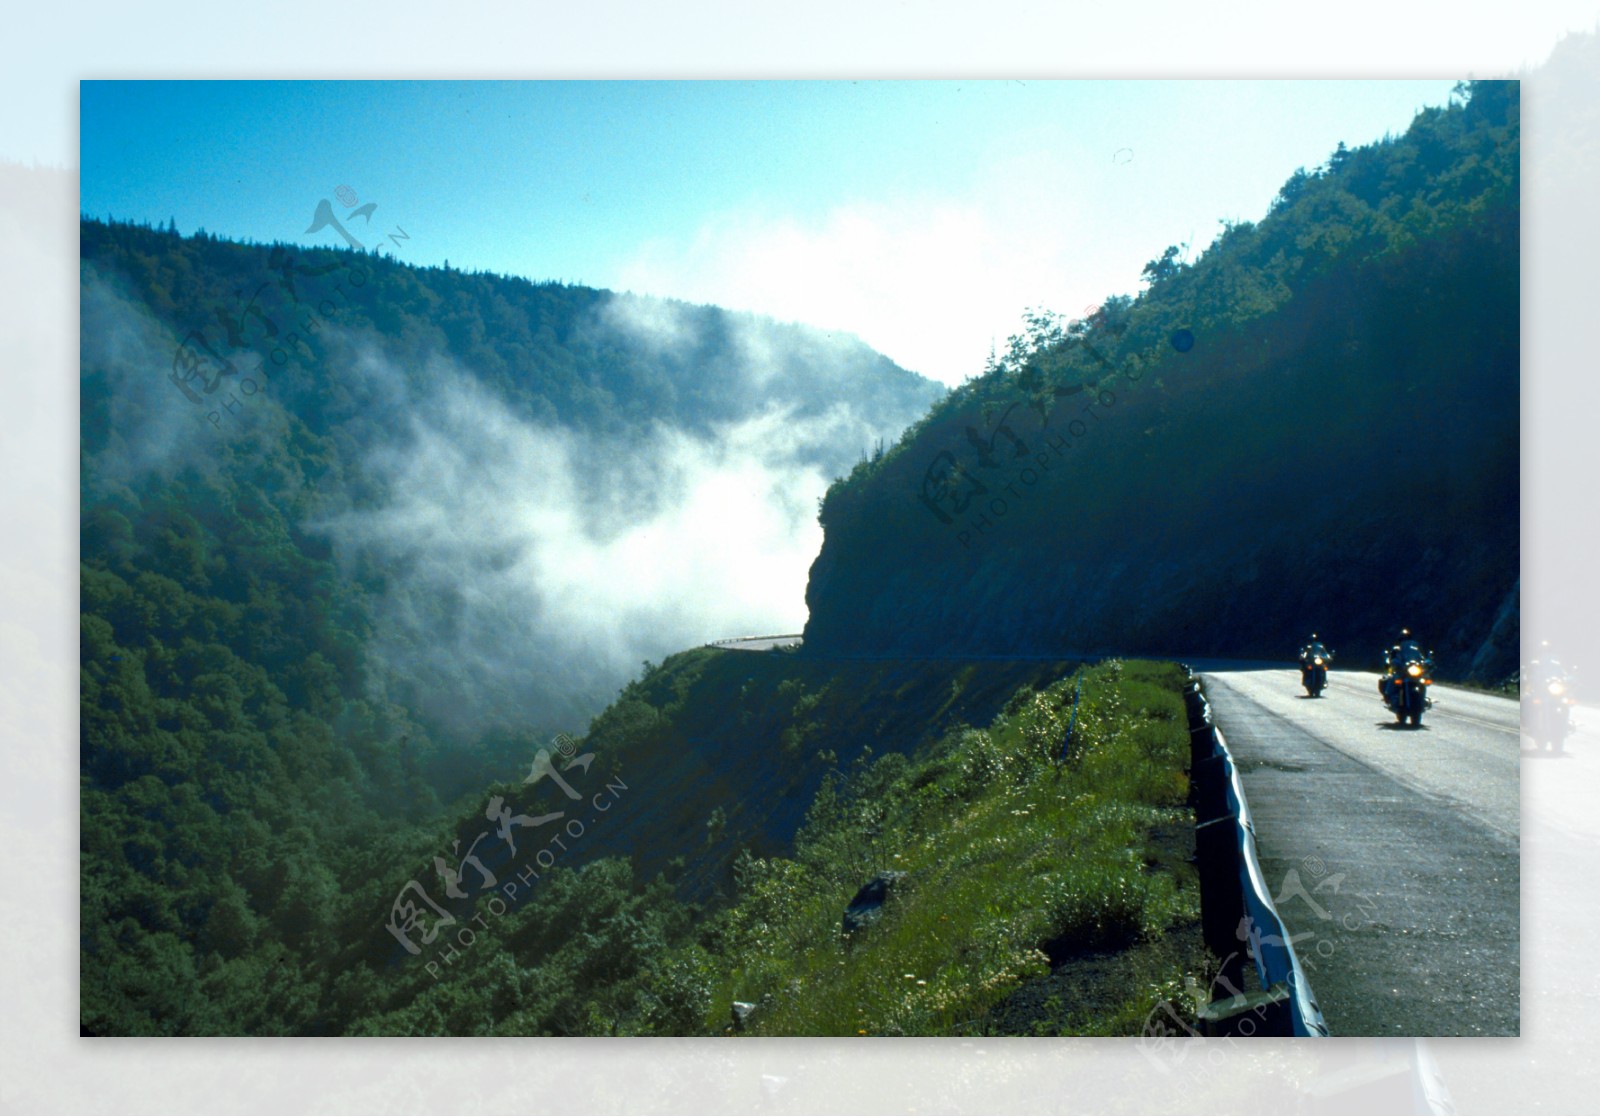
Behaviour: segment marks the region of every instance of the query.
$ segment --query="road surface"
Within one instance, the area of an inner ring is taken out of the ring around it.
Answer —
[[[1419,728],[1400,727],[1380,701],[1374,673],[1335,671],[1322,698],[1307,698],[1294,668],[1197,664],[1215,719],[1235,757],[1255,824],[1263,871],[1333,1034],[1345,1036],[1517,1036],[1520,1016],[1520,716],[1515,700],[1441,686],[1430,688],[1434,704]]]

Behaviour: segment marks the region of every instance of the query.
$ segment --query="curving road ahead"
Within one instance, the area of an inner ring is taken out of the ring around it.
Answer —
[[[1254,822],[1264,872],[1333,1034],[1346,1036],[1503,1036],[1519,1034],[1520,740],[1517,701],[1448,687],[1431,688],[1434,705],[1418,728],[1399,727],[1379,699],[1375,673],[1335,671],[1322,698],[1305,697],[1296,667],[1196,663],[1215,716],[1239,767]]]

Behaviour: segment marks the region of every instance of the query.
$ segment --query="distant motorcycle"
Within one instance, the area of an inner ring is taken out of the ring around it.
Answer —
[[[1378,683],[1385,705],[1396,714],[1398,724],[1421,725],[1423,712],[1432,705],[1427,696],[1427,689],[1431,684],[1432,661],[1415,644],[1407,643],[1394,650],[1389,657],[1388,672]]]
[[[1564,742],[1570,731],[1571,708],[1575,701],[1570,692],[1570,674],[1556,662],[1536,663],[1524,668],[1522,714],[1524,731],[1532,740],[1535,748],[1557,753],[1564,752]]]
[[[1305,649],[1301,655],[1302,684],[1310,697],[1319,697],[1327,683],[1327,671],[1332,658],[1332,652],[1325,649]]]

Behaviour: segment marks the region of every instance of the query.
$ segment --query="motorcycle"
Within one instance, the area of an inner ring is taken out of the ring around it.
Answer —
[[[1432,706],[1431,700],[1427,698],[1427,689],[1431,684],[1430,671],[1432,661],[1413,648],[1404,650],[1390,665],[1390,674],[1379,680],[1379,688],[1386,706],[1396,714],[1398,724],[1421,725],[1423,712]]]
[[[1557,753],[1564,752],[1564,742],[1570,731],[1570,713],[1575,700],[1570,693],[1570,678],[1558,665],[1550,664],[1524,676],[1522,714],[1524,731],[1532,740],[1536,751],[1540,749]]]
[[[1327,668],[1332,656],[1331,652],[1316,654],[1308,652],[1301,657],[1302,683],[1310,697],[1319,697],[1327,682]]]

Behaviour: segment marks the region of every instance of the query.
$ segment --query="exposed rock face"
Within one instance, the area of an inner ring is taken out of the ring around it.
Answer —
[[[875,922],[881,915],[883,907],[895,887],[907,874],[896,871],[880,871],[856,893],[843,915],[842,928],[844,934],[849,935]]]

